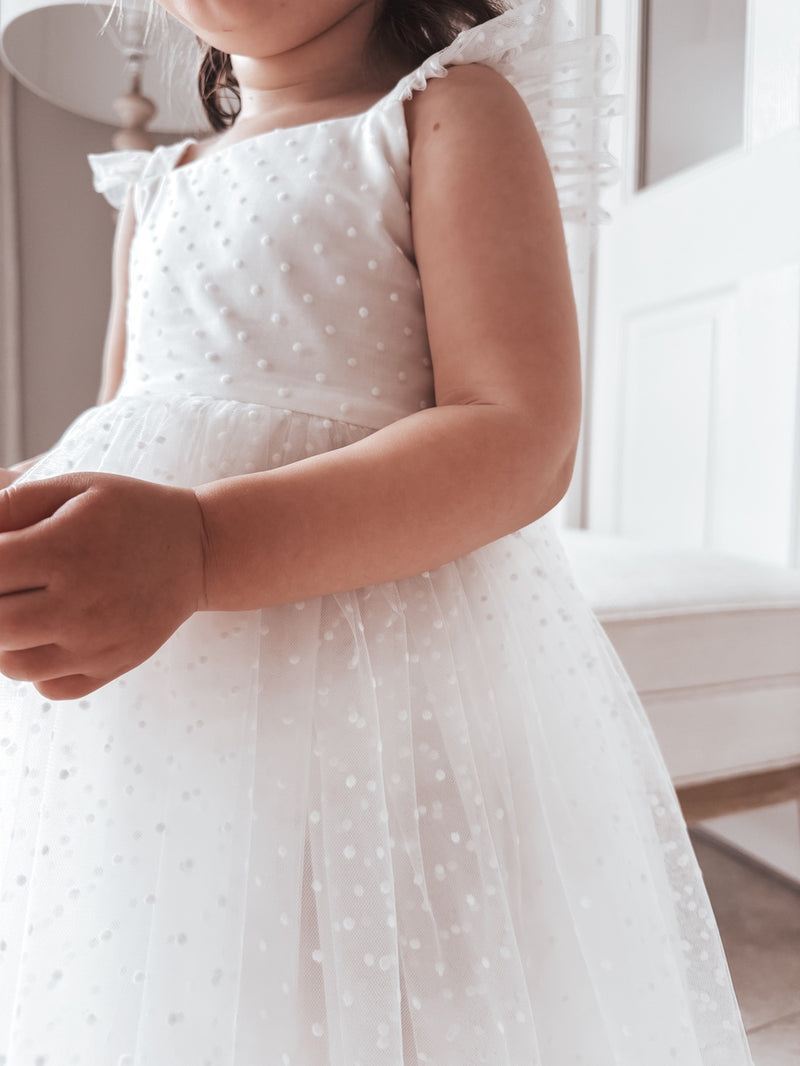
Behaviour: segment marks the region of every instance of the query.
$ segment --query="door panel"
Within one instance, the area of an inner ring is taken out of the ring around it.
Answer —
[[[798,365],[800,352],[800,133],[800,6],[792,0],[749,0],[743,145],[643,189],[637,190],[637,100],[640,11],[623,0],[606,0],[602,27],[621,36],[627,78],[628,114],[621,147],[626,151],[625,177],[612,223],[601,237],[596,258],[596,288],[584,523],[591,528],[667,543],[711,547],[776,562],[800,564],[800,534]]]

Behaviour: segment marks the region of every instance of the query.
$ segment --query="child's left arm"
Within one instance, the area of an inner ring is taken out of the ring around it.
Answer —
[[[49,698],[75,697],[91,691],[146,659],[194,610],[257,608],[388,581],[436,567],[537,519],[561,499],[571,476],[579,425],[580,373],[574,306],[558,206],[546,157],[523,103],[503,79],[483,67],[464,67],[433,83],[407,106],[412,155],[412,220],[434,367],[437,406],[402,419],[353,445],[264,473],[235,477],[200,487],[195,493],[107,475],[71,475],[0,492],[0,549],[0,670],[29,679]]]

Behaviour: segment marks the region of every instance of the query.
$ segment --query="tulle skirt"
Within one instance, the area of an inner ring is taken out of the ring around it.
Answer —
[[[145,664],[84,700],[49,704],[29,685],[0,681],[0,1060],[8,1066],[739,1066],[751,1063],[712,913],[664,764],[645,716],[607,640],[579,593],[547,519],[435,571],[392,583],[256,612],[196,614]],[[31,476],[44,477],[71,469],[104,470],[185,486],[280,465],[356,441],[370,430],[299,413],[207,398],[128,398],[84,414]]]

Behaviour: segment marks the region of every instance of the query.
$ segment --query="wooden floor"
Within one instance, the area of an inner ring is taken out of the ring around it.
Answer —
[[[755,1066],[800,1066],[800,888],[709,839],[700,832],[692,832],[692,838],[719,926],[749,1039]]]

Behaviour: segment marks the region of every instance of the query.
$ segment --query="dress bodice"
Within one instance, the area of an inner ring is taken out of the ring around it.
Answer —
[[[131,250],[126,359],[122,394],[196,394],[270,405],[377,428],[433,402],[431,369],[420,286],[413,255],[409,206],[409,161],[402,100],[386,100],[359,115],[262,134],[177,167],[188,141],[157,150],[136,185],[134,199],[137,227]]]

